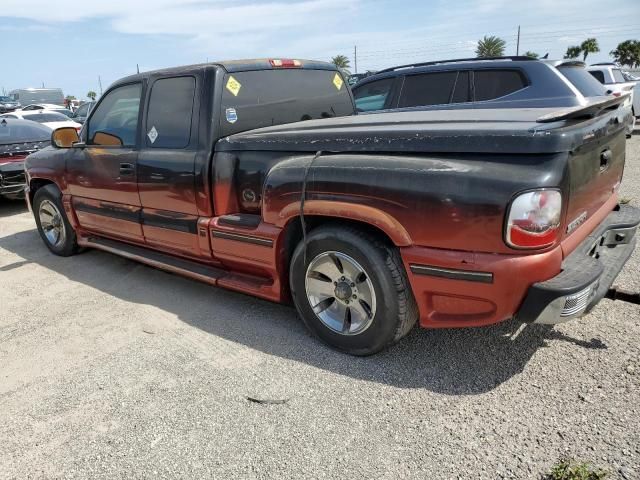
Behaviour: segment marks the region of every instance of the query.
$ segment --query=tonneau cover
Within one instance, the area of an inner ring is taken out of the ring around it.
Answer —
[[[619,108],[608,111],[594,118],[578,118],[575,108],[569,117],[560,114],[557,121],[550,121],[558,112],[557,108],[531,108],[527,109],[493,109],[439,110],[379,113],[328,119],[314,120],[258,129],[240,133],[221,139],[216,146],[217,151],[251,150],[350,152],[399,152],[502,153],[531,154],[571,151],[584,143],[597,129],[601,134],[604,127],[608,132],[623,128],[625,112]],[[609,108],[615,108],[610,97],[600,101]],[[593,112],[593,103],[590,103],[588,112]]]

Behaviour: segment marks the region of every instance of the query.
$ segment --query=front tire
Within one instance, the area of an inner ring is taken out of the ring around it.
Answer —
[[[77,253],[78,249],[76,234],[69,222],[62,204],[62,195],[58,188],[54,185],[47,185],[37,190],[34,196],[33,205],[33,211],[39,233],[42,239],[51,252],[60,256],[69,256]]]
[[[416,322],[418,316],[417,307],[399,253],[395,247],[385,244],[372,235],[351,227],[327,226],[315,229],[308,236],[306,244],[306,256],[304,241],[299,244],[293,254],[290,269],[290,285],[293,299],[299,314],[313,334],[332,347],[353,355],[369,355],[379,352],[405,336]]]

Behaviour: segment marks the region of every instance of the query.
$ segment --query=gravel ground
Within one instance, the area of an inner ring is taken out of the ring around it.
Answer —
[[[609,469],[613,478],[640,479],[640,311],[638,306],[605,300],[586,318],[553,328],[529,326],[515,336],[519,325],[511,322],[488,328],[441,331],[416,330],[395,348],[371,358],[353,358],[329,350],[310,337],[292,309],[210,287],[94,250],[66,260],[49,254],[36,233],[33,220],[20,204],[3,202],[0,207],[0,478],[421,478],[537,478],[565,454]],[[640,135],[628,142],[628,164],[621,196],[640,206]],[[625,289],[640,291],[639,248],[616,282]],[[287,401],[280,404],[257,404],[246,397]]]

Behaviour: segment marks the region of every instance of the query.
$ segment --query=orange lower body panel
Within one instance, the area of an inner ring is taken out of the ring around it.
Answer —
[[[546,280],[560,273],[563,256],[559,246],[547,252],[528,255],[510,255],[488,254],[445,250],[412,246],[400,250],[411,287],[419,307],[420,319],[420,326],[427,328],[444,328],[478,326],[493,324],[513,317],[526,295],[528,288],[534,283]],[[412,272],[411,265],[419,265],[459,271],[490,273],[493,277],[490,283],[426,275]]]

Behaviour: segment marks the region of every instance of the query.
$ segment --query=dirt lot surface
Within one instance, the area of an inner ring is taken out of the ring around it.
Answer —
[[[0,202],[0,478],[416,478],[537,478],[564,455],[602,465],[616,478],[640,479],[640,307],[605,299],[588,317],[553,328],[530,326],[515,336],[516,322],[480,329],[430,331],[416,330],[393,349],[370,358],[353,358],[330,350],[308,335],[293,309],[213,288],[94,250],[68,259],[54,256],[44,247],[23,204]],[[628,142],[627,169],[621,196],[640,207],[640,135]],[[640,252],[639,248],[616,282],[625,289],[640,291]],[[263,405],[246,397],[287,402]]]

